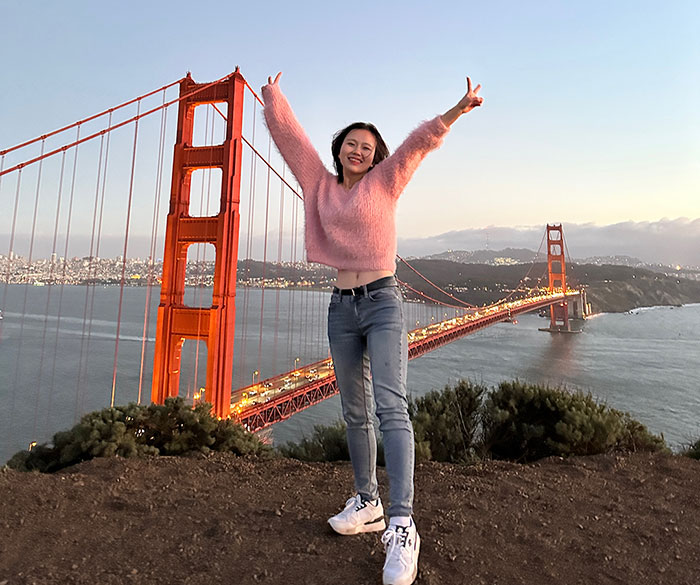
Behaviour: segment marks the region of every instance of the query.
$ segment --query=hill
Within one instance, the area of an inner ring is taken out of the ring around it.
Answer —
[[[325,522],[351,493],[352,473],[349,463],[308,464],[288,459],[261,461],[222,454],[187,458],[95,459],[52,475],[14,472],[5,468],[0,474],[0,583],[4,585],[101,584],[166,585],[181,584],[377,584],[384,559],[378,533],[345,538],[332,533]],[[544,460],[527,466],[493,461],[471,467],[431,463],[418,465],[416,472],[416,521],[422,541],[418,584],[597,585],[620,583],[696,585],[700,536],[700,462],[686,458],[661,454],[632,454]],[[387,493],[384,469],[378,470],[382,493]]]
[[[567,265],[567,281],[570,287],[585,286],[594,312],[623,312],[641,306],[675,305],[700,302],[700,281],[685,279],[640,268],[615,265],[577,264]],[[525,287],[547,286],[547,264],[543,263],[494,266],[483,264],[467,264],[445,260],[416,259],[411,262],[412,266],[427,278],[463,301],[477,305],[489,304],[503,298],[517,287],[522,279]],[[431,286],[402,264],[397,273],[399,278],[407,282],[414,288],[440,301],[450,302],[450,298],[440,294]]]

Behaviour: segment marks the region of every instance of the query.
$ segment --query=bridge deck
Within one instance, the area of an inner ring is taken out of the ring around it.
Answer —
[[[232,399],[231,415],[248,429],[254,432],[286,419],[298,412],[332,396],[338,392],[332,359],[329,358],[240,389],[234,392]],[[409,359],[413,359],[455,340],[500,322],[504,322],[520,314],[540,309],[577,295],[577,292],[543,294],[484,308],[466,316],[454,318],[408,332],[409,344]]]

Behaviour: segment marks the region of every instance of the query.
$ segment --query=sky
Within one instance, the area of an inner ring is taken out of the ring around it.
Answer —
[[[328,165],[330,137],[338,129],[358,119],[375,122],[392,149],[419,123],[452,107],[465,92],[465,76],[482,85],[483,106],[457,120],[441,148],[427,158],[402,196],[396,220],[400,242],[435,242],[441,236],[453,249],[465,240],[453,234],[498,233],[498,227],[524,232],[549,222],[587,228],[592,241],[605,227],[607,253],[633,253],[635,240],[659,233],[659,226],[684,228],[680,245],[700,250],[700,45],[700,3],[694,0],[646,1],[494,1],[481,5],[450,1],[256,2],[118,2],[0,0],[0,50],[5,57],[0,105],[0,149],[44,133],[182,77],[189,70],[197,82],[218,79],[239,65],[250,85],[258,89],[270,75],[283,70],[281,84],[300,121]],[[616,232],[627,244],[617,247]]]

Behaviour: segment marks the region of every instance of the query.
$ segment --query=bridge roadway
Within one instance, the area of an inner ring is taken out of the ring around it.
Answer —
[[[255,432],[287,418],[298,412],[332,396],[338,392],[332,359],[328,358],[234,391],[232,395],[231,416],[251,431]],[[579,295],[579,290],[555,293],[542,293],[519,300],[515,300],[477,309],[467,315],[450,319],[413,330],[408,333],[409,345],[409,361],[457,339],[500,322],[507,321],[520,314],[534,311]]]

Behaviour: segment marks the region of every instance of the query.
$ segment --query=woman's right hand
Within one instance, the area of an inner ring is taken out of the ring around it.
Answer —
[[[278,72],[278,73],[274,79],[274,82],[271,76],[268,77],[268,84],[270,85],[274,85],[278,84],[278,82],[282,74],[282,72]]]

